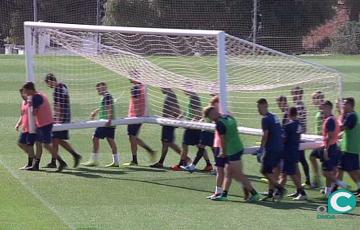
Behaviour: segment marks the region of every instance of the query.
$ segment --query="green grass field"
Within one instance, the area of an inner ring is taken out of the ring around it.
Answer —
[[[307,229],[359,229],[360,221],[360,211],[358,207],[352,215],[347,215],[348,219],[326,220],[317,219],[316,207],[327,203],[318,190],[308,190],[309,202],[294,202],[286,199],[279,203],[262,202],[255,204],[244,203],[239,185],[234,182],[231,191],[230,201],[223,203],[211,202],[204,198],[214,190],[215,177],[208,174],[198,173],[174,172],[167,170],[150,169],[146,152],[139,150],[139,161],[142,166],[129,168],[107,169],[103,167],[74,169],[70,168],[62,173],[55,173],[50,170],[44,170],[40,172],[29,172],[17,170],[26,162],[26,157],[16,145],[17,134],[13,128],[18,118],[19,102],[18,89],[25,80],[25,66],[23,56],[0,56],[0,94],[1,118],[0,127],[2,131],[0,137],[0,229],[154,229]],[[344,90],[346,96],[353,96],[360,102],[360,56],[338,56],[318,57],[302,57],[304,58],[334,68],[345,74]],[[91,151],[91,137],[93,130],[76,130],[71,132],[73,146],[87,159]],[[244,159],[246,171],[258,191],[266,191],[266,184],[260,180],[259,165],[253,157],[245,155]],[[153,125],[144,125],[140,136],[156,150],[160,150],[160,127]],[[126,134],[126,127],[117,127],[117,141],[123,162],[130,161],[130,149]],[[106,143],[102,143],[101,154],[102,166],[111,161],[110,151]],[[166,163],[170,165],[178,161],[178,157],[170,150]],[[253,137],[244,137],[247,144],[252,144],[258,139]],[[62,155],[71,166],[72,160],[66,152],[62,151]],[[177,130],[177,143],[181,142],[182,129]],[[43,164],[49,160],[49,154],[44,153]],[[289,181],[289,191],[294,189]],[[79,115],[88,111],[78,110]],[[194,157],[194,148],[189,155]]]

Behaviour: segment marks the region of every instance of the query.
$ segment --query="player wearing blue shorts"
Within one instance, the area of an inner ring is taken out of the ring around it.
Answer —
[[[36,130],[38,141],[42,143],[44,148],[51,154],[54,159],[58,160],[59,164],[58,169],[59,172],[68,166],[59,155],[52,145],[52,133],[53,119],[51,107],[48,99],[46,95],[42,93],[36,91],[34,83],[28,82],[23,86],[23,90],[29,99],[31,98],[31,105],[33,108],[33,115],[35,119],[35,122],[37,130]],[[37,151],[35,158],[31,167],[27,168],[27,170],[32,171],[39,171],[41,157],[42,151]]]
[[[293,97],[293,101],[295,104],[297,109],[298,115],[298,119],[301,125],[302,129],[302,134],[305,134],[307,131],[307,110],[304,104],[303,99],[304,92],[302,88],[300,87],[296,87],[291,90],[291,94]],[[299,162],[301,163],[305,176],[305,182],[302,186],[311,186],[310,176],[310,172],[308,163],[306,159],[305,152],[305,150],[299,150]]]
[[[162,126],[161,138],[162,144],[162,154],[160,160],[156,163],[150,166],[150,167],[157,168],[163,168],[163,164],[165,160],[169,148],[173,149],[176,153],[181,154],[181,150],[179,146],[175,143],[175,131],[176,127],[170,126]],[[177,97],[173,90],[169,88],[161,88],[162,93],[165,95],[165,99],[163,105],[162,117],[169,118],[175,119],[178,118],[181,114],[181,112]]]
[[[269,183],[269,190],[267,196],[262,200],[273,199],[281,200],[286,193],[286,191],[277,181],[278,178],[274,175],[275,168],[279,167],[280,160],[283,150],[283,143],[281,123],[279,118],[273,114],[268,111],[268,103],[266,99],[262,98],[257,101],[257,105],[259,114],[263,116],[262,121],[262,127],[263,133],[261,141],[261,145],[257,153],[258,159],[262,164],[261,169],[261,173],[268,179]],[[274,193],[275,188],[278,190]]]
[[[47,86],[54,89],[53,97],[54,105],[53,103],[54,118],[54,122],[57,124],[71,123],[71,119],[70,100],[69,91],[67,87],[64,83],[58,82],[54,74],[50,73],[45,76],[45,82]],[[78,154],[67,140],[69,140],[69,130],[64,130],[62,131],[56,131],[52,133],[53,145],[56,151],[59,152],[59,145],[61,146],[71,154],[74,160],[74,167],[76,168],[79,164],[82,156]],[[52,159],[48,165],[47,163],[47,168],[56,168],[56,159]]]
[[[36,134],[30,133],[29,122],[29,104],[27,100],[27,96],[24,94],[23,89],[19,89],[20,93],[23,100],[21,106],[21,114],[17,123],[15,127],[16,131],[17,131],[21,130],[18,142],[18,146],[28,155],[28,163],[23,167],[19,169],[26,169],[31,167],[32,166],[35,155],[33,147],[36,139]]]
[[[300,144],[301,134],[301,127],[299,122],[297,119],[297,110],[294,106],[289,109],[289,121],[283,126],[284,134],[284,144],[283,161],[281,165],[280,185],[285,186],[287,180],[287,176],[290,176],[294,183],[296,187],[297,191],[293,194],[289,195],[289,197],[293,197],[293,200],[306,200],[307,198],[306,194],[304,190],[301,185],[301,176],[299,173],[298,163],[299,161],[299,154],[298,152]]]
[[[340,128],[338,121],[335,116],[332,115],[333,105],[330,101],[325,101],[321,107],[324,117],[323,132],[323,136],[324,148],[322,152],[323,154],[321,157],[323,174],[332,184],[331,188],[327,186],[325,189],[325,196],[328,197],[332,191],[332,187],[336,185],[347,189],[347,184],[339,179],[337,173],[337,169],[341,156],[337,143],[339,138]]]
[[[112,125],[112,121],[115,117],[114,102],[112,95],[108,91],[107,86],[105,82],[101,82],[96,85],[96,89],[98,94],[102,96],[100,103],[99,108],[95,110],[91,114],[91,119],[95,119],[98,114],[99,119],[107,120],[105,127],[100,127],[96,128],[95,132],[92,139],[93,141],[93,152],[89,161],[83,164],[84,166],[93,167],[99,165],[99,157],[100,139],[106,139],[112,151],[113,162],[104,167],[119,167],[120,162],[120,158],[115,140],[115,133],[116,127]]]
[[[346,98],[344,102],[344,113],[343,117],[345,118],[343,123],[340,128],[343,132],[343,138],[341,144],[341,149],[343,153],[341,160],[340,168],[341,172],[346,171],[357,185],[358,189],[355,195],[360,196],[360,165],[359,161],[360,147],[360,120],[358,115],[355,111],[355,102],[354,98]]]

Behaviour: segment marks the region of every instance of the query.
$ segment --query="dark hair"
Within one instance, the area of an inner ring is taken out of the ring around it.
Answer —
[[[23,85],[22,89],[31,90],[35,91],[36,89],[35,88],[35,84],[32,82],[27,82]]]
[[[106,83],[104,82],[100,82],[96,84],[96,87],[105,86],[106,86]]]
[[[19,91],[21,94],[23,92],[23,88],[20,88]]]
[[[297,112],[297,108],[295,107],[291,107],[289,110],[289,115],[295,117],[296,117],[298,113]]]
[[[323,103],[323,105],[328,106],[332,109],[333,107],[333,103],[331,101],[327,100]]]
[[[267,106],[268,103],[266,99],[264,98],[260,98],[257,102],[257,104],[266,104]]]
[[[282,96],[280,96],[275,100],[278,102],[287,102],[287,100],[286,96],[280,95]]]
[[[303,93],[304,93],[302,88],[298,86],[296,87],[294,87],[291,92],[293,96],[295,94],[303,95]]]
[[[205,118],[206,117],[207,118],[209,116],[210,112],[214,110],[216,108],[213,106],[209,106],[205,107],[205,108],[203,112]]]
[[[52,81],[57,82],[57,80],[54,74],[52,73],[48,73],[45,78],[45,82],[48,83],[46,82]]]
[[[352,97],[347,97],[349,98],[345,98],[345,104],[349,104],[351,107],[355,107],[355,99]]]

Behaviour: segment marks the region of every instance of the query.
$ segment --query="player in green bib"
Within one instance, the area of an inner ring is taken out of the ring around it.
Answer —
[[[357,196],[360,196],[360,166],[359,162],[360,146],[360,122],[358,114],[355,111],[355,102],[354,98],[346,98],[344,102],[343,114],[344,120],[343,124],[341,125],[341,129],[343,132],[343,138],[341,142],[341,149],[343,153],[340,164],[341,176],[343,173],[343,171],[346,171],[357,185],[358,189],[356,193]]]
[[[113,158],[113,162],[105,166],[108,167],[119,167],[120,157],[117,151],[117,146],[115,140],[115,131],[116,127],[112,125],[112,120],[115,119],[114,102],[112,95],[108,92],[106,82],[101,82],[96,85],[96,89],[98,94],[102,96],[98,109],[94,110],[91,114],[91,119],[95,119],[97,115],[100,120],[106,120],[105,127],[97,127],[93,136],[93,152],[89,161],[82,165],[90,167],[97,166],[99,163],[99,157],[100,139],[106,139],[112,151]]]
[[[204,117],[208,118],[216,123],[216,130],[220,136],[221,147],[222,151],[219,155],[219,157],[224,159],[226,164],[225,167],[225,177],[223,185],[223,191],[221,195],[212,198],[212,200],[217,200],[222,201],[227,200],[227,195],[231,185],[232,179],[234,179],[242,184],[245,189],[250,192],[250,196],[247,201],[254,202],[259,200],[259,195],[253,187],[248,179],[243,172],[243,168],[241,158],[244,150],[244,146],[238,134],[237,126],[237,122],[232,116],[226,115],[221,115],[217,109],[213,106],[208,106],[204,111]]]
[[[312,94],[312,104],[319,110],[316,112],[315,119],[315,127],[314,127],[316,135],[322,136],[322,129],[324,118],[323,112],[321,110],[321,106],[324,102],[325,101],[325,97],[324,93],[320,91],[317,91]],[[312,167],[313,177],[311,187],[313,188],[317,188],[321,187],[320,172],[319,167],[318,160],[320,160],[322,154],[323,148],[319,148],[313,150],[310,155],[310,162]],[[329,182],[326,183],[329,184]]]

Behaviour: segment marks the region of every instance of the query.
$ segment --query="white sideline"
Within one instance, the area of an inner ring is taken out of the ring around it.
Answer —
[[[75,226],[74,226],[68,222],[66,220],[62,214],[56,210],[54,206],[53,206],[39,195],[35,190],[24,181],[9,167],[2,161],[1,156],[0,159],[0,165],[8,171],[12,176],[13,177],[18,180],[21,185],[36,198],[46,207],[56,215],[65,225],[71,229],[76,229]]]
[[[215,131],[215,125],[211,123],[197,122],[159,117],[153,116],[148,117],[140,117],[126,118],[116,119],[112,121],[112,125],[121,125],[138,124],[142,123],[147,124],[154,124],[170,126],[188,128]],[[90,121],[77,122],[65,124],[55,124],[53,130],[54,131],[59,131],[73,129],[84,129],[91,128],[104,127],[107,121],[105,120],[96,120]],[[302,141],[305,142],[300,144],[300,150],[312,149],[322,147],[322,137],[317,135],[307,135],[302,135]],[[253,128],[242,127],[238,127],[238,133],[255,136],[262,136],[262,130]],[[253,153],[255,147],[251,147],[244,152]]]

